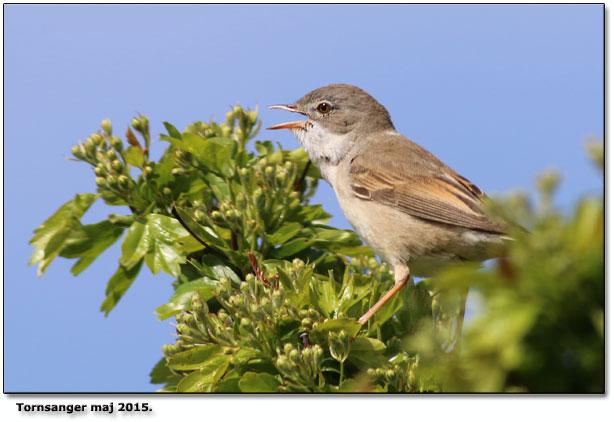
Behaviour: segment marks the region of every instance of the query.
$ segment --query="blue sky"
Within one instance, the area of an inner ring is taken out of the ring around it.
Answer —
[[[107,281],[117,266],[120,241],[77,278],[68,273],[73,262],[62,259],[53,262],[41,279],[36,277],[36,267],[28,267],[31,231],[76,193],[95,192],[94,175],[87,165],[64,160],[73,144],[99,129],[100,120],[108,117],[119,132],[139,112],[149,117],[153,135],[163,132],[162,120],[182,129],[192,121],[222,118],[231,105],[259,106],[264,127],[288,120],[288,114],[264,108],[268,105],[293,102],[312,89],[341,81],[362,87],[388,108],[397,130],[422,145],[488,193],[531,190],[536,173],[553,165],[562,171],[563,182],[555,203],[568,210],[580,195],[602,192],[603,179],[585,158],[582,143],[589,136],[603,138],[603,5],[182,5],[4,5],[4,55],[5,251],[4,255],[5,355],[5,392],[153,391],[147,375],[161,355],[161,345],[174,341],[169,321],[157,322],[153,310],[172,295],[171,277],[143,272],[108,318],[98,311]],[[330,188],[324,183],[315,199],[334,215],[332,225],[349,229]],[[299,145],[290,132],[262,132],[258,139],[272,139],[291,149]],[[99,202],[83,217],[86,223],[96,222],[117,211]],[[159,156],[166,144],[154,141],[151,155]]]

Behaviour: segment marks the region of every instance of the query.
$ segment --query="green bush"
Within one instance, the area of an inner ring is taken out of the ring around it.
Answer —
[[[146,264],[153,274],[163,271],[175,277],[175,292],[167,303],[155,309],[159,319],[176,318],[177,341],[162,347],[163,356],[151,373],[151,383],[163,385],[160,391],[251,392],[379,392],[472,391],[596,392],[604,391],[604,243],[603,198],[580,199],[575,213],[568,218],[551,210],[550,199],[557,181],[553,173],[540,178],[541,202],[539,211],[532,210],[523,194],[499,200],[492,206],[531,230],[514,229],[507,257],[484,267],[469,265],[446,268],[436,277],[408,287],[391,300],[362,328],[356,321],[394,282],[389,266],[380,264],[355,233],[325,225],[330,217],[319,205],[309,204],[321,176],[302,149],[287,151],[269,141],[255,141],[251,152],[247,147],[260,128],[256,112],[237,107],[228,112],[224,123],[195,122],[182,133],[166,122],[167,134],[159,137],[170,144],[158,161],[149,161],[149,123],[145,116],[134,117],[125,135],[127,145],[113,134],[109,120],[102,121],[102,129],[71,149],[75,160],[88,162],[94,169],[97,193],[78,194],[34,231],[32,260],[41,275],[56,256],[77,259],[71,271],[76,276],[124,234],[118,268],[109,281],[101,310],[109,314]],[[129,207],[129,215],[110,214],[106,221],[84,225],[79,219],[99,197],[108,205]],[[467,288],[471,287],[484,307],[461,334]],[[590,145],[594,160],[603,163],[602,149]]]

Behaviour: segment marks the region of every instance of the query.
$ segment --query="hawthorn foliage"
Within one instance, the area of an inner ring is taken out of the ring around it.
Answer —
[[[118,267],[109,280],[100,309],[108,315],[145,266],[155,275],[162,271],[174,277],[174,295],[154,311],[160,320],[175,318],[177,340],[162,347],[162,357],[151,373],[151,382],[167,392],[487,392],[508,391],[547,392],[604,392],[604,198],[587,197],[579,200],[573,215],[566,216],[551,208],[551,198],[558,181],[555,173],[546,173],[539,178],[540,206],[534,209],[523,193],[499,199],[491,207],[530,230],[512,229],[515,240],[508,243],[508,257],[482,267],[474,263],[446,268],[436,277],[408,286],[362,327],[355,321],[395,283],[389,266],[379,263],[354,232],[327,226],[330,216],[320,205],[310,203],[321,176],[302,149],[285,150],[269,141],[254,141],[260,127],[256,112],[235,106],[222,123],[197,121],[181,132],[165,121],[166,132],[158,138],[169,145],[157,161],[149,158],[151,138],[147,116],[135,116],[123,139],[113,134],[110,121],[104,120],[99,131],[72,148],[73,159],[92,166],[97,192],[77,194],[33,232],[31,265],[37,265],[40,276],[56,256],[76,260],[71,272],[78,276],[107,248],[122,238]],[[81,224],[81,217],[97,199],[121,210],[96,224]],[[482,306],[462,331],[466,291],[471,287]],[[589,150],[595,162],[603,167],[603,148],[591,143]]]

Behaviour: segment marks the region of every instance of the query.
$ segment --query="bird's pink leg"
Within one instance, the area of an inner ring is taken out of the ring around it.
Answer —
[[[358,321],[362,325],[364,325],[382,306],[405,286],[410,276],[410,271],[408,265],[404,262],[399,262],[394,266],[395,284],[379,301],[368,310]]]

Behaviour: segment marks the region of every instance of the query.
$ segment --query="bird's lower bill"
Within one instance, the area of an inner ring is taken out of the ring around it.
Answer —
[[[308,120],[302,120],[304,121],[299,121],[289,122],[278,124],[267,128],[268,130],[287,129],[293,130],[298,129],[303,129]]]

